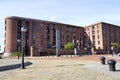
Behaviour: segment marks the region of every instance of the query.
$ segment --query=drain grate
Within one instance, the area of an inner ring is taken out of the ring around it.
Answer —
[[[65,67],[65,65],[58,65],[55,67]]]
[[[84,66],[84,64],[77,64],[80,66]]]

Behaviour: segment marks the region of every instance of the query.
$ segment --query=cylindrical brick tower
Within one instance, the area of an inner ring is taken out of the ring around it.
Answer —
[[[17,34],[17,26],[16,22],[17,24],[16,19],[13,19],[12,17],[12,19],[8,17],[8,18],[5,19],[5,51],[4,56],[7,57],[11,56],[13,54],[11,53],[16,51],[16,50],[17,39],[16,41],[17,37],[15,34]]]

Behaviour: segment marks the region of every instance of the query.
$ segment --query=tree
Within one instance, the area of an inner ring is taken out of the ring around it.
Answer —
[[[63,46],[65,47],[63,48],[68,49],[73,49],[74,48],[74,44],[70,42],[69,42]]]
[[[116,52],[119,52],[120,50],[120,44],[118,43],[113,43],[111,44],[113,48]]]
[[[13,56],[18,56],[18,60],[21,55],[22,57],[22,52],[15,52],[14,51]]]

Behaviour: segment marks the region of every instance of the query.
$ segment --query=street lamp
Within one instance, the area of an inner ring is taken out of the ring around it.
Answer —
[[[24,35],[27,30],[27,28],[26,27],[22,27],[21,29],[22,33],[22,61],[21,68],[24,69],[25,69],[24,62],[24,45],[25,47],[24,39]]]
[[[77,52],[79,48],[80,50],[79,46],[80,46],[79,40],[75,41],[77,40],[73,40],[74,48],[74,52],[75,56],[77,56]]]
[[[111,51],[113,57],[113,47],[111,45]]]
[[[20,43],[21,45],[21,40],[19,39],[17,39],[18,48],[18,52],[20,52],[20,45],[21,47]],[[19,53],[18,55],[18,60],[19,58]]]

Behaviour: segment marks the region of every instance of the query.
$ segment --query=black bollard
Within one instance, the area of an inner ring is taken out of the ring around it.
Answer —
[[[108,60],[109,68],[110,71],[116,71],[115,67],[116,61],[114,60]]]
[[[105,64],[105,57],[101,56],[103,57],[100,57],[101,64]]]

